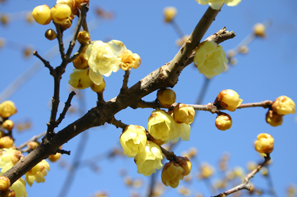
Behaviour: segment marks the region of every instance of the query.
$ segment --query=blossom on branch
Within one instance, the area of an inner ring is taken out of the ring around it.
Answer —
[[[26,187],[26,183],[24,179],[20,178],[15,182],[14,182],[10,188],[11,189],[15,192],[15,197],[27,197]]]
[[[43,160],[36,165],[29,171],[25,174],[26,180],[29,185],[32,186],[34,181],[38,183],[43,182],[45,182],[45,178],[43,178],[47,175],[47,171],[50,171],[50,167],[46,160]]]
[[[243,100],[239,98],[239,96],[237,92],[233,90],[229,89],[225,90],[222,90],[218,95],[215,101],[215,104],[217,104],[222,107],[228,110],[229,111],[235,111],[240,104],[241,104]]]
[[[184,179],[185,174],[185,170],[177,163],[173,161],[170,162],[165,164],[161,175],[162,181],[164,185],[169,186],[173,188],[175,188],[179,185],[179,181]]]
[[[296,113],[296,110],[294,101],[290,98],[286,96],[280,96],[274,101],[272,105],[273,111],[280,115],[285,115],[292,114]]]
[[[198,3],[204,5],[209,4],[210,7],[215,10],[219,10],[223,5],[224,3],[229,6],[236,6],[242,1],[240,0],[196,0]]]
[[[209,79],[216,75],[218,75],[227,69],[225,64],[228,62],[226,55],[222,47],[222,46],[219,45],[212,41],[206,41],[201,43],[197,47],[194,59],[195,66],[198,68],[199,73],[201,73],[205,75],[205,77],[209,78]]]
[[[0,150],[0,164],[1,172],[0,174],[3,174],[16,164],[23,156],[20,151],[18,151],[13,148],[8,148],[10,149],[4,148]]]
[[[258,135],[254,145],[255,145],[255,150],[260,153],[263,154],[268,154],[272,152],[274,148],[274,139],[270,134],[264,133],[262,133]]]

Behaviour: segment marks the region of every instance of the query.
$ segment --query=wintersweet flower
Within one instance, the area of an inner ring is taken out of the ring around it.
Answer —
[[[195,65],[198,69],[199,73],[201,73],[205,75],[205,77],[210,78],[221,73],[226,70],[226,65],[225,65],[228,61],[226,57],[226,55],[222,47],[216,43],[212,41],[207,41],[200,43],[197,48],[194,58],[194,60]]]
[[[180,103],[178,103],[174,108],[173,113],[173,117],[176,123],[182,123],[191,124],[194,120],[195,115],[195,111],[193,107],[189,107],[188,105]]]
[[[243,100],[239,98],[239,97],[238,93],[233,90],[229,89],[225,90],[222,90],[218,95],[216,99],[215,104],[217,101],[219,105],[224,108],[228,110],[229,111],[235,111],[240,104],[241,104]]]
[[[185,176],[189,175],[191,171],[192,165],[191,161],[186,157],[177,157],[177,158],[176,162],[183,168],[185,172],[184,176]]]
[[[176,98],[176,93],[171,89],[162,89],[158,90],[157,94],[157,98],[160,104],[165,107],[170,107],[174,102],[175,104]]]
[[[185,173],[184,169],[178,164],[172,161],[170,162],[165,164],[161,175],[162,181],[164,185],[169,186],[173,188],[175,188],[179,185],[179,181],[182,180],[183,180]]]
[[[191,126],[185,123],[176,123],[174,120],[173,124],[174,128],[173,131],[168,140],[165,141],[165,143],[168,143],[169,141],[176,142],[180,139],[184,141],[189,141],[190,136],[190,132]]]
[[[51,9],[51,13],[53,21],[58,24],[65,24],[65,23],[69,18],[71,16],[72,12],[71,8],[66,4],[57,4]]]
[[[121,62],[120,55],[124,54],[122,53],[127,50],[126,46],[120,41],[116,40],[111,40],[110,42],[106,43],[105,43],[101,41],[95,41],[91,43],[88,47],[86,51],[86,53],[89,57],[88,62],[90,70],[89,73],[90,78],[94,84],[98,85],[102,82],[103,78],[102,75],[106,76],[106,77],[110,76],[112,72],[116,72],[119,70]]]
[[[11,148],[13,146],[14,142],[12,138],[8,136],[3,136],[5,137],[0,138],[0,148]]]
[[[148,120],[148,127],[147,125],[148,131],[155,139],[164,141],[168,140],[172,133],[174,129],[174,122],[173,118],[164,111],[160,110],[154,110]]]
[[[176,15],[177,13],[177,9],[174,7],[166,7],[166,9],[165,7],[163,11],[164,15],[164,19],[166,23],[168,23],[172,21]]]
[[[91,83],[91,81],[89,75],[89,69],[73,69],[73,71],[70,75],[70,80],[67,82],[73,87],[79,89],[84,89],[90,87]],[[103,82],[103,77],[101,75],[102,79],[101,79]]]
[[[272,110],[268,110],[268,112],[266,114],[266,122],[272,126],[274,126],[274,127],[282,125],[283,121],[283,116],[278,114]]]
[[[0,116],[3,118],[7,118],[16,113],[17,113],[17,110],[13,102],[11,101],[5,101],[1,103],[0,106]]]
[[[157,170],[161,169],[163,165],[161,161],[162,161],[163,155],[162,157],[162,152],[159,146],[152,142],[149,141],[148,140],[144,150],[136,155],[135,158],[134,158],[137,165],[137,172],[144,175],[145,176],[149,176]]]
[[[30,187],[32,186],[34,181],[38,183],[43,182],[45,182],[45,178],[43,178],[47,175],[47,171],[50,171],[50,167],[46,160],[43,160],[36,165],[29,171],[25,174],[26,180],[26,181],[30,186]]]
[[[123,149],[124,154],[129,157],[134,157],[140,152],[144,151],[147,141],[146,131],[145,130],[142,126],[134,125],[130,125],[126,127],[120,138],[120,142]]]
[[[105,89],[106,85],[104,78],[101,84],[97,85],[91,82],[90,88],[93,89],[91,90],[97,93],[103,93]]]
[[[218,129],[223,131],[231,128],[232,124],[232,120],[231,116],[225,113],[222,113],[216,117],[215,124]]]
[[[204,5],[209,4],[210,7],[215,10],[219,10],[223,5],[224,3],[229,6],[236,6],[242,1],[240,0],[196,0],[198,3]]]
[[[0,191],[6,191],[9,189],[11,182],[10,184],[10,179],[4,176],[0,176]]]
[[[274,139],[270,134],[264,133],[262,133],[258,135],[254,145],[255,145],[255,150],[260,153],[263,154],[268,154],[272,152],[274,148]]]
[[[200,168],[201,172],[200,171],[199,178],[202,179],[206,179],[210,177],[214,174],[214,168],[210,165],[207,163],[202,163]]]
[[[5,148],[0,150],[0,164],[1,172],[0,174],[3,174],[17,163],[23,156],[20,151],[14,150],[16,149],[12,148],[7,149]]]
[[[286,96],[280,96],[274,101],[272,105],[273,111],[280,115],[284,115],[293,114],[296,112],[295,104],[293,100],[290,98]]]
[[[137,53],[133,53],[129,50],[127,50],[123,52],[120,56],[121,61],[120,66],[121,69],[125,71],[132,69],[130,68],[136,69],[140,66],[141,62],[141,58],[140,57]]]
[[[49,6],[47,5],[42,5],[35,7],[32,12],[32,15],[36,22],[43,25],[49,24],[52,19],[51,14],[51,10]]]
[[[15,192],[15,197],[27,197],[26,187],[26,183],[24,179],[20,178],[15,182],[14,182],[10,188],[11,189]]]

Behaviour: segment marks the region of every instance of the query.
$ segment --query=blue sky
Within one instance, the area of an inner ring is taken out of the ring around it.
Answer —
[[[267,31],[267,37],[263,39],[257,39],[250,45],[248,54],[237,56],[238,64],[232,67],[226,72],[212,79],[202,104],[213,102],[218,93],[224,89],[232,89],[238,92],[244,103],[272,100],[282,95],[290,96],[297,103],[297,94],[296,90],[297,80],[296,40],[297,27],[295,10],[297,3],[293,0],[251,0],[243,1],[236,7],[224,6],[207,32],[204,39],[225,26],[236,33],[236,37],[221,44],[225,51],[232,49],[251,32],[254,24],[268,20],[272,20],[272,25]],[[171,26],[163,22],[163,9],[167,6],[174,6],[179,10],[175,20],[180,26],[185,34],[189,35],[207,8],[192,0],[165,0],[159,1],[131,0],[127,1],[115,0],[108,1],[91,1],[87,21],[93,21],[96,27],[91,33],[92,40],[106,40],[115,39],[123,41],[127,48],[140,55],[142,62],[141,66],[136,70],[132,70],[128,86],[132,85],[154,70],[171,60],[177,52],[179,48],[174,44],[178,37]],[[286,187],[290,184],[297,184],[296,168],[297,162],[295,151],[297,147],[297,127],[296,114],[284,116],[283,126],[273,128],[265,122],[265,116],[266,110],[261,108],[248,108],[229,113],[234,121],[231,129],[223,132],[216,129],[214,123],[216,115],[206,112],[199,112],[198,118],[192,127],[190,141],[180,143],[175,151],[177,155],[193,146],[198,149],[198,157],[201,162],[207,162],[216,167],[218,160],[225,151],[231,155],[230,162],[230,169],[239,166],[245,168],[247,161],[260,162],[261,158],[253,148],[253,143],[259,133],[270,133],[275,139],[275,149],[271,155],[273,162],[270,168],[275,190],[279,196],[285,196]],[[7,86],[33,65],[36,72],[33,77],[21,86],[14,94],[7,98],[15,102],[19,112],[11,118],[16,122],[28,119],[34,124],[31,130],[15,134],[17,145],[46,130],[46,123],[49,119],[50,112],[49,105],[53,90],[53,81],[47,69],[42,66],[37,58],[33,57],[24,59],[22,55],[22,48],[18,46],[15,50],[5,47],[0,49],[1,69],[0,97]],[[110,196],[129,196],[129,192],[118,172],[122,169],[126,169],[127,173],[134,178],[138,178],[144,181],[144,186],[137,190],[144,197],[149,179],[137,173],[136,166],[131,158],[120,157],[112,159],[105,159],[97,163],[100,168],[98,174],[87,167],[79,169],[68,196],[91,196],[97,191],[108,191]],[[26,23],[22,18],[18,20],[12,20],[7,26],[0,26],[0,36],[10,41],[26,46],[30,46],[45,58],[49,50],[56,46],[57,41],[49,41],[44,38],[44,33],[48,28],[55,28],[53,24],[43,26],[35,23],[31,24]],[[119,136],[122,131],[111,125],[89,130],[86,149],[82,158],[87,159],[119,146]],[[177,95],[177,102],[193,104],[196,100],[203,83],[204,78],[193,65],[189,65],[180,75],[179,83],[173,88]],[[45,183],[38,184],[34,183],[33,188],[27,187],[28,196],[58,196],[66,176],[67,172],[64,168],[57,164],[51,164],[51,170],[47,175]],[[17,2],[9,1],[0,4],[0,13],[16,13],[33,10],[35,6],[42,4],[53,6],[55,1],[26,0]],[[134,110],[129,108],[117,114],[116,118],[127,124],[134,124],[146,127],[148,118],[152,110],[148,109],[140,109]],[[116,96],[119,92],[122,81],[123,71],[120,71],[105,79],[107,84],[104,99],[108,100]],[[70,63],[62,79],[61,92],[61,109],[69,94],[68,76],[73,68]],[[72,162],[78,142],[81,136],[77,136],[62,147],[73,152],[70,156],[63,156],[63,161]],[[109,21],[98,19],[94,11],[97,6],[114,13],[114,19]],[[95,105],[97,96],[89,89],[85,89],[86,111]],[[195,180],[190,186],[193,191],[192,196],[196,191],[211,196],[204,184]],[[68,115],[57,130],[61,129],[76,119],[78,115]],[[252,180],[262,188],[267,188],[267,183],[258,175]],[[59,65],[61,58],[57,55],[49,59],[54,67]],[[167,188],[165,196],[179,196],[176,189]],[[155,98],[157,93],[153,93],[143,99],[151,102]],[[73,33],[73,27],[65,33],[65,38]],[[73,99],[73,106],[79,106],[78,99]],[[192,172],[193,176],[197,173],[197,169],[194,165]],[[186,185],[182,181],[180,185]]]

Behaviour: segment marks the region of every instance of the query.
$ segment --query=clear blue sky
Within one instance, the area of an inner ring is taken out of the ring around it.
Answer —
[[[205,36],[205,38],[225,26],[236,33],[237,37],[221,44],[225,51],[233,48],[250,33],[254,24],[272,19],[272,25],[267,31],[267,37],[263,39],[256,39],[249,47],[249,53],[245,55],[237,55],[238,64],[219,76],[214,77],[203,101],[203,105],[214,101],[217,94],[224,89],[232,89],[238,92],[244,103],[272,100],[282,95],[287,95],[297,103],[297,65],[297,38],[296,8],[297,4],[295,0],[277,0],[273,1],[263,0],[244,0],[236,7],[224,6]],[[295,152],[297,148],[297,127],[296,114],[284,116],[283,126],[273,128],[265,122],[265,116],[266,110],[261,108],[250,108],[228,113],[232,116],[233,124],[231,129],[223,132],[216,129],[214,123],[216,115],[206,112],[199,112],[198,118],[192,127],[190,141],[180,143],[176,150],[176,155],[192,147],[197,147],[199,160],[216,166],[219,159],[224,152],[231,154],[230,169],[239,166],[245,168],[247,161],[253,161],[258,162],[262,160],[253,148],[253,143],[259,133],[270,133],[275,139],[275,149],[272,154],[271,174],[276,191],[279,196],[285,196],[286,187],[290,184],[297,184],[297,161]],[[175,6],[178,10],[176,21],[185,33],[189,35],[207,8],[199,4],[194,0],[166,0],[158,1],[132,0],[128,1],[112,0],[109,1],[91,1],[87,21],[93,21],[96,17],[94,11],[97,6],[114,13],[115,17],[112,21],[96,20],[97,28],[91,32],[91,40],[104,40],[115,39],[123,41],[127,48],[139,54],[142,60],[140,68],[132,71],[129,82],[132,85],[154,70],[171,60],[178,51],[175,42],[178,37],[171,26],[163,22],[163,9],[167,6]],[[17,145],[46,130],[46,123],[49,119],[50,112],[49,105],[53,90],[53,81],[47,69],[41,66],[34,69],[38,72],[14,94],[7,99],[14,101],[19,112],[11,118],[15,121],[31,119],[33,126],[30,131],[15,134]],[[75,179],[68,196],[90,196],[97,191],[107,191],[112,196],[129,196],[129,191],[123,183],[123,179],[118,173],[120,169],[126,169],[129,175],[144,181],[144,187],[137,190],[144,197],[149,179],[137,173],[136,166],[131,158],[120,157],[111,160],[107,159],[97,163],[100,168],[100,172],[94,173],[89,167],[80,168]],[[44,32],[49,28],[54,28],[53,24],[43,26],[36,24],[28,24],[23,20],[14,20],[6,26],[0,26],[0,36],[10,41],[31,46],[45,57],[46,52],[56,45],[58,41],[49,41],[44,38]],[[5,47],[0,49],[1,73],[0,93],[17,77],[39,61],[35,56],[28,59],[22,57],[21,48],[15,51]],[[119,137],[121,130],[109,125],[88,130],[88,142],[83,160],[107,151],[111,148],[119,147]],[[177,95],[177,102],[194,104],[203,82],[204,78],[193,65],[189,65],[180,75],[179,83],[173,88]],[[67,171],[58,164],[51,164],[51,170],[47,175],[45,183],[34,184],[32,188],[27,186],[28,197],[43,196],[57,196],[66,177]],[[32,10],[36,6],[41,4],[54,5],[56,1],[42,0],[36,0],[8,1],[0,4],[0,13],[15,13]],[[146,127],[148,118],[152,110],[146,109],[133,110],[129,108],[117,114],[116,118],[127,124],[136,124]],[[105,101],[117,96],[121,86],[123,71],[119,71],[106,78],[107,85],[104,94]],[[61,110],[69,92],[68,78],[73,66],[69,65],[65,74],[62,79],[61,94]],[[63,148],[72,151],[71,156],[63,156],[64,161],[71,162],[81,135],[65,144]],[[87,110],[96,105],[96,95],[88,88],[85,92]],[[189,187],[194,191],[210,196],[204,184],[195,180]],[[57,130],[61,129],[79,117],[69,114]],[[251,181],[263,188],[267,188],[267,183],[258,175]],[[165,196],[179,196],[175,189],[167,188]],[[58,55],[51,59],[51,64],[56,67],[61,62]],[[155,92],[145,98],[149,102],[155,99]],[[73,32],[73,28],[65,32],[65,38]],[[197,173],[197,169],[194,165],[192,172],[193,177]],[[78,106],[78,101],[74,98],[73,105]]]

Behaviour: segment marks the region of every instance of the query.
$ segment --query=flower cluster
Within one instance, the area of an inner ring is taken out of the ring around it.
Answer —
[[[45,178],[43,178],[47,175],[47,171],[50,171],[50,167],[46,160],[43,160],[36,165],[29,171],[25,174],[26,180],[27,183],[31,186],[32,186],[34,181],[38,183],[43,182],[45,182]]]
[[[266,122],[272,126],[277,127],[275,126],[280,126],[283,122],[283,116],[285,115],[292,114],[296,113],[296,110],[294,101],[290,98],[286,96],[280,96],[273,102],[271,107],[266,114]]]
[[[136,69],[141,65],[141,60],[138,54],[134,53],[127,49],[125,45],[120,41],[116,40],[112,40],[107,43],[100,41],[94,41],[89,44],[86,44],[90,41],[90,37],[85,35],[84,33],[80,33],[78,38],[84,46],[81,52],[77,58],[73,60],[73,64],[75,68],[70,76],[69,84],[75,88],[84,89],[90,87],[94,91],[100,93],[104,91],[105,87],[105,83],[103,77],[103,75],[107,77],[111,75],[112,72],[117,72],[120,68],[126,71],[132,68]]]
[[[215,10],[219,10],[223,5],[224,4],[228,5],[229,6],[236,6],[242,1],[240,0],[196,0],[198,3],[204,5],[209,4],[210,7]]]
[[[226,64],[228,61],[226,57],[226,55],[222,47],[222,46],[219,45],[212,41],[205,41],[201,43],[200,43],[197,48],[195,53],[194,60],[195,65],[198,69],[199,73],[201,73],[205,75],[205,77],[209,78],[209,79],[221,73],[227,69]]]

